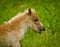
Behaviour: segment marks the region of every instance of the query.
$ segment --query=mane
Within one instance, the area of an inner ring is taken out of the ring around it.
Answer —
[[[10,23],[15,19],[20,16],[22,15],[19,13],[17,15],[11,18],[8,22],[9,23]]]
[[[22,17],[25,13],[28,13],[28,10],[23,11],[25,12],[20,13],[20,12],[9,20],[8,23],[10,23],[15,19],[18,17]]]

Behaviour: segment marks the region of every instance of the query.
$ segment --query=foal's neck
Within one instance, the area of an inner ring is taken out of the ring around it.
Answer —
[[[13,29],[14,28],[19,29],[23,31],[26,31],[28,27],[28,23],[29,25],[28,20],[29,19],[25,13],[21,13],[23,14],[19,14],[14,17],[10,20],[9,20],[8,24],[9,23],[11,28]]]

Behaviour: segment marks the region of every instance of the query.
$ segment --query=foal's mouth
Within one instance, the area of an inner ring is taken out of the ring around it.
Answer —
[[[39,31],[38,32],[40,35],[44,30],[45,32],[45,27],[41,28],[38,28]]]
[[[37,28],[37,30],[31,28],[34,32],[40,34],[44,31],[45,31],[45,30],[44,26],[43,28]]]

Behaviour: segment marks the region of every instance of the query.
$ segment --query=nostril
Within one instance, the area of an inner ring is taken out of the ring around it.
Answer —
[[[45,29],[45,27],[43,27],[43,32]]]
[[[45,31],[45,27],[39,27],[37,28],[41,31]]]

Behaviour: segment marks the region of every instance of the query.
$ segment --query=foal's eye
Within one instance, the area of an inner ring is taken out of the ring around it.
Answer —
[[[34,21],[38,21],[38,19],[34,19]]]

